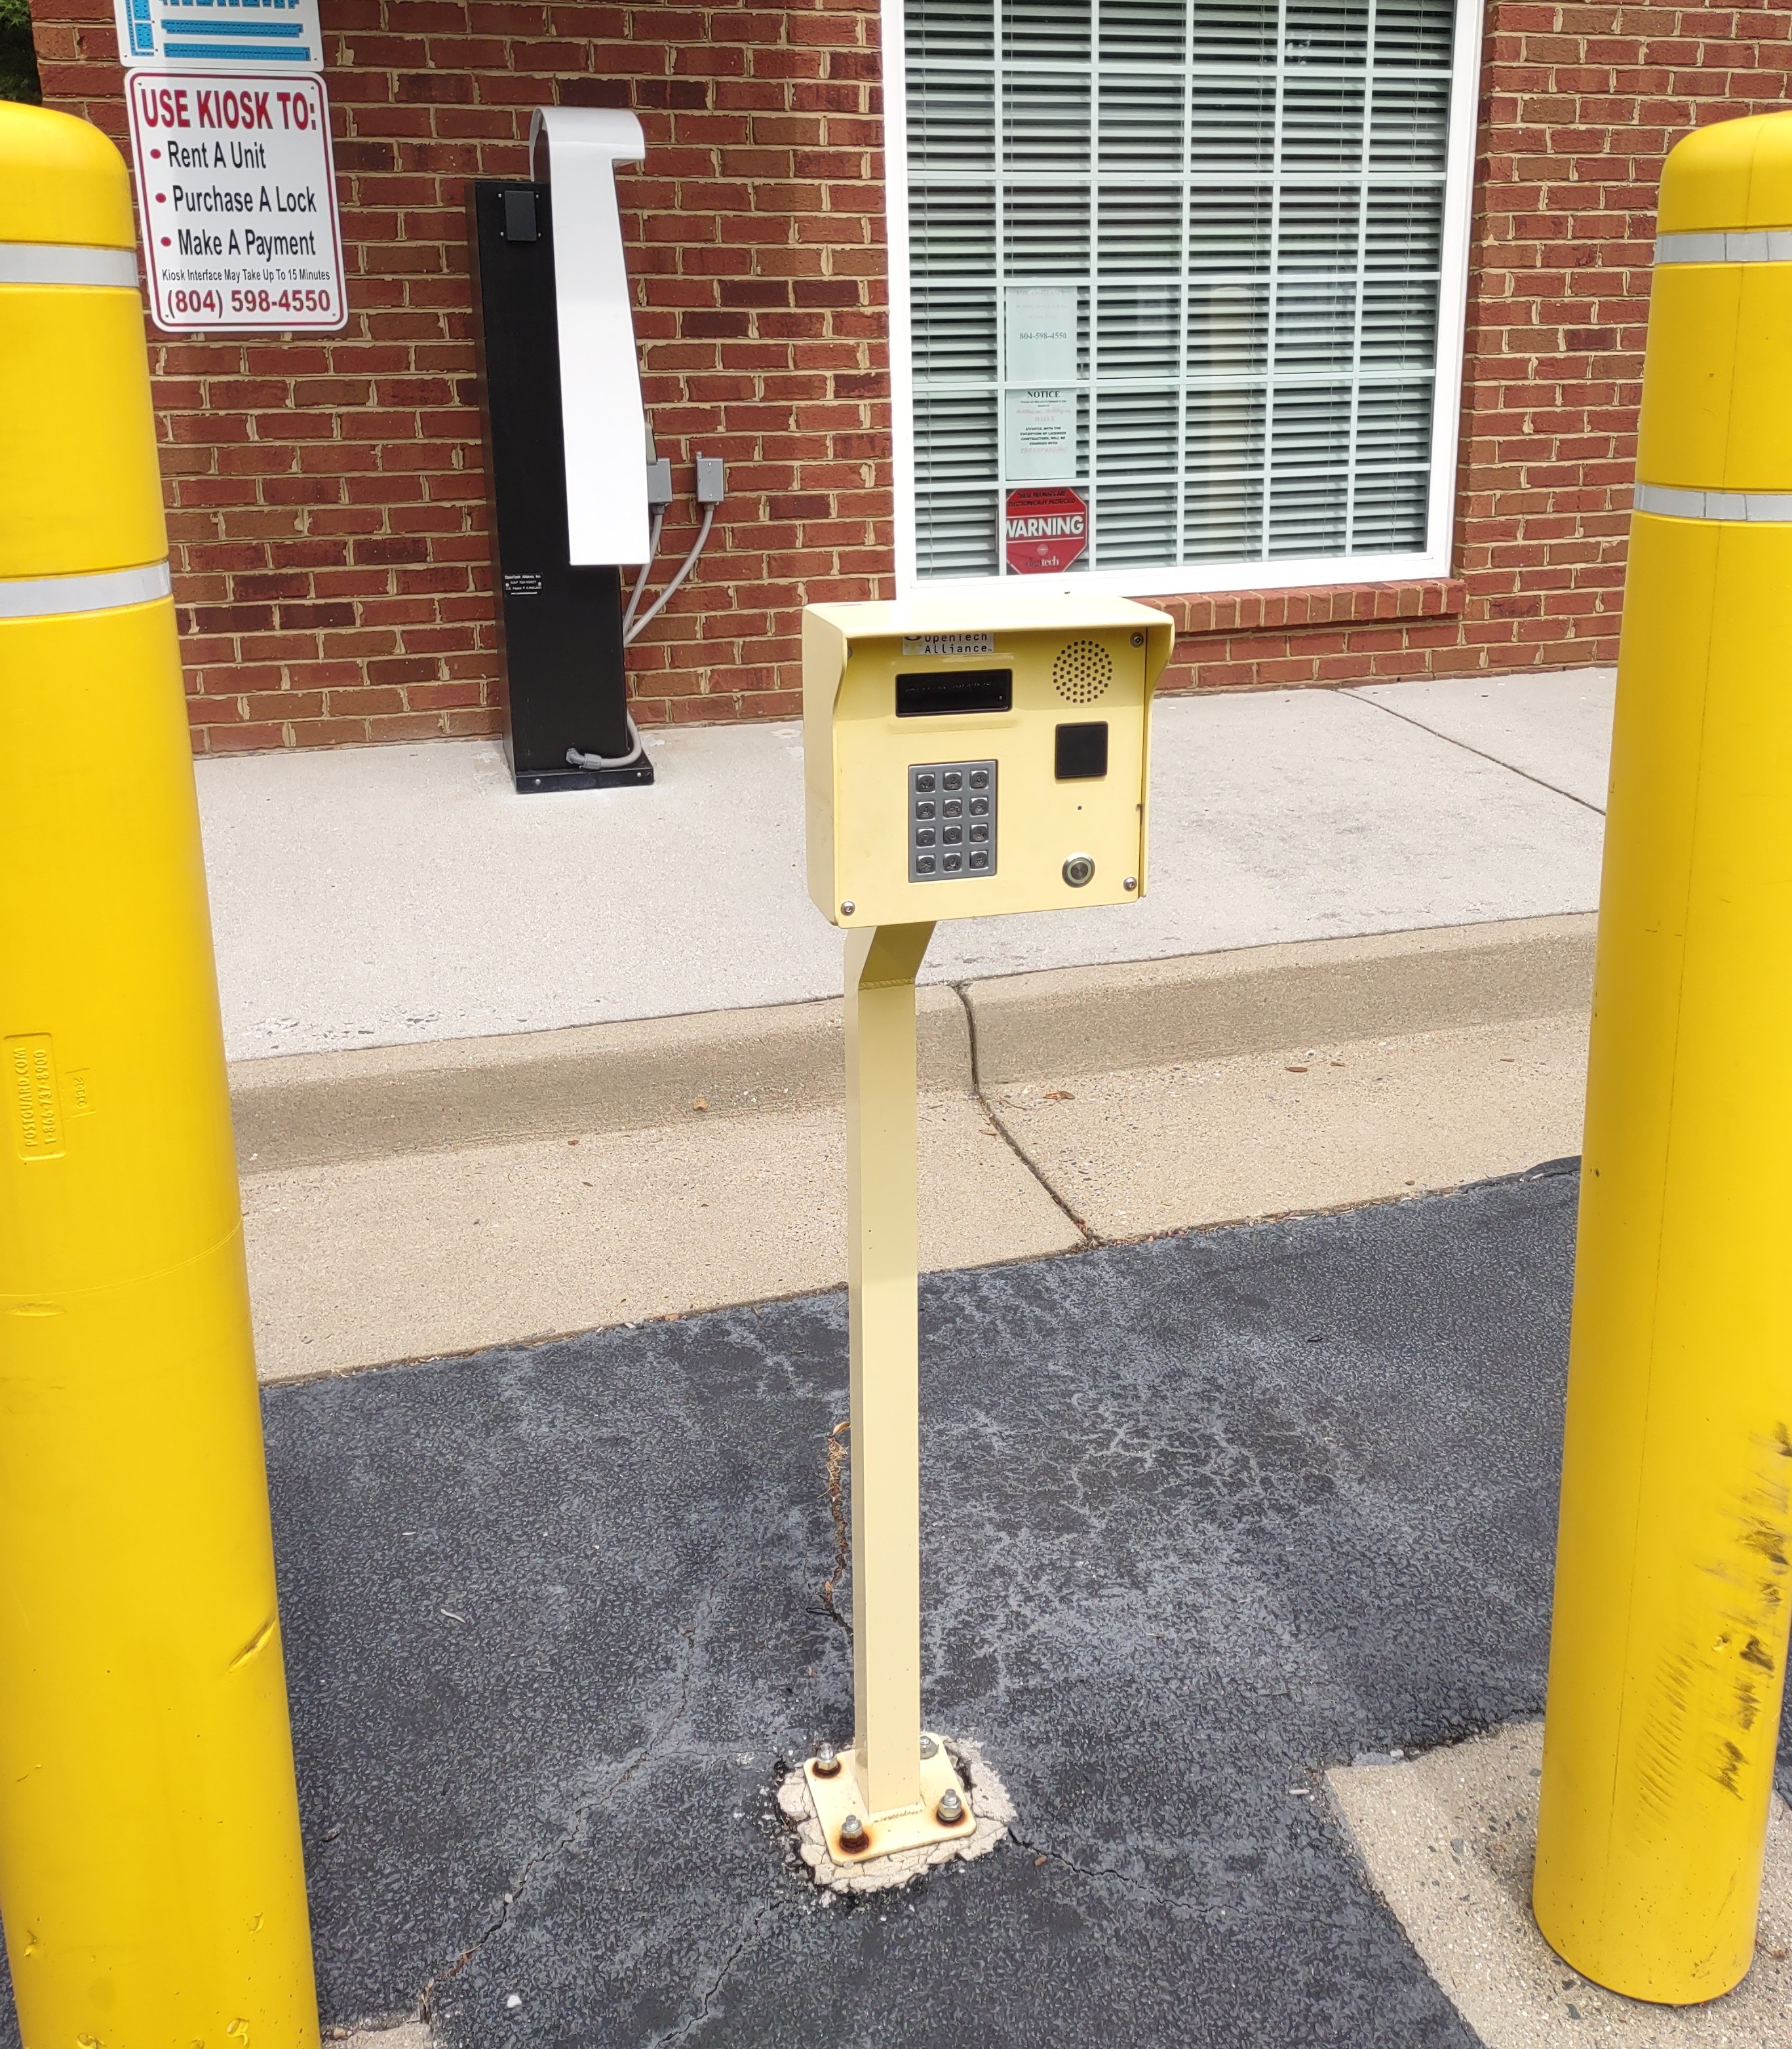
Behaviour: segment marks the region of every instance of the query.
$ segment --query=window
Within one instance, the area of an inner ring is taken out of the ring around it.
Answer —
[[[892,321],[904,585],[1044,573],[1141,593],[1440,573],[1448,565],[1476,35],[1448,0],[909,0],[889,8]]]

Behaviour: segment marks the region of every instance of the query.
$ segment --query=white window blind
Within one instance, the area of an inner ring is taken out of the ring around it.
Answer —
[[[1439,356],[1448,210],[1451,151],[1456,0],[905,0],[902,57],[907,130],[892,171],[906,196],[908,405],[915,576],[924,581],[1007,574],[1002,519],[1008,490],[1048,480],[1071,484],[1088,503],[1090,540],[1078,573],[1348,559],[1352,577],[1374,573],[1367,558],[1417,558],[1437,541],[1432,465],[1441,396],[1454,409],[1455,364],[1440,393]]]

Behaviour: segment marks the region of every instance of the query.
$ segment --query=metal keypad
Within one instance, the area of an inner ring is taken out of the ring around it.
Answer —
[[[996,871],[997,764],[989,760],[912,765],[908,772],[909,878],[913,882],[990,876]]]

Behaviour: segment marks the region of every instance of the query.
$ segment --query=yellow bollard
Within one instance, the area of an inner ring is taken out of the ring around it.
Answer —
[[[1674,149],[1663,182],[1624,616],[1601,907],[1534,1908],[1543,1933],[1567,1962],[1595,1982],[1639,1998],[1685,2004],[1721,1995],[1744,1976],[1752,1956],[1787,1643],[1792,1448],[1792,113],[1709,126]]]
[[[156,457],[126,173],[116,150],[87,123],[10,103],[0,114],[0,1903],[24,2041],[30,2049],[315,2049],[317,2028],[227,1084]]]

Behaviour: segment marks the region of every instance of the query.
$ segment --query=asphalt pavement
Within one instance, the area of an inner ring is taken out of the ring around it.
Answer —
[[[323,2008],[338,2026],[426,2012],[444,2049],[685,2043],[895,2049],[1099,2043],[1111,2049],[1471,2045],[1470,2034],[1369,1886],[1324,1800],[1320,1774],[1362,1753],[1424,1748],[1541,1711],[1576,1177],[1561,1165],[1458,1194],[932,1277],[923,1283],[926,1701],[931,1725],[979,1741],[1018,1805],[1017,1836],[989,1859],[880,1899],[826,1903],[795,1867],[772,1802],[776,1776],[818,1738],[848,1733],[851,1647],[821,1591],[838,1562],[823,1474],[828,1435],[845,1409],[845,1301],[836,1293],[266,1390],[266,1413]]]

